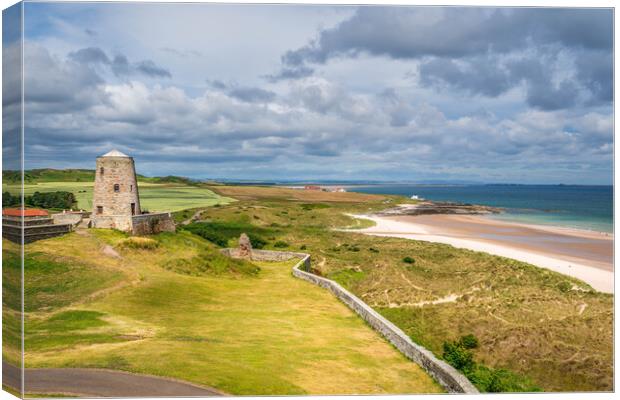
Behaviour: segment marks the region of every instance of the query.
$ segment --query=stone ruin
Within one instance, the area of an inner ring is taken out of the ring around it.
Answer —
[[[243,232],[240,236],[239,241],[239,246],[238,250],[237,257],[242,258],[251,259],[252,257],[252,251],[253,251],[251,242],[249,237],[244,233]]]

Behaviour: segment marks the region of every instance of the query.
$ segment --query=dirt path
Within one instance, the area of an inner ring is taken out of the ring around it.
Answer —
[[[56,394],[75,395],[89,397],[160,397],[193,396],[221,396],[225,394],[215,389],[200,386],[174,379],[109,370],[80,368],[51,368],[47,369],[27,369],[25,373],[25,383],[26,393],[37,394]],[[20,369],[3,361],[2,366],[2,383],[15,389],[20,386]]]
[[[188,219],[181,222],[182,225],[188,225],[193,222],[199,219],[201,213],[202,214],[205,210],[206,209],[201,209],[197,211],[189,218]]]

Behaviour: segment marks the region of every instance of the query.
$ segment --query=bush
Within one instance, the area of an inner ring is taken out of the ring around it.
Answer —
[[[155,249],[159,247],[159,243],[155,240],[150,238],[142,237],[130,237],[125,239],[119,243],[119,246],[125,248],[150,250]]]
[[[266,230],[246,223],[224,222],[193,222],[183,228],[221,247],[227,247],[230,239],[238,239],[241,233],[246,233],[250,239],[253,248],[262,249],[268,242],[259,234]]]
[[[304,211],[308,211],[316,209],[322,209],[329,208],[331,207],[327,204],[321,203],[305,203],[307,204],[302,204],[301,207]]]
[[[472,334],[468,334],[453,342],[444,342],[443,347],[443,358],[451,365],[462,372],[481,392],[532,392],[541,391],[541,389],[535,385],[527,378],[503,369],[494,369],[478,364],[474,361],[473,354],[470,350],[479,346],[478,339]]]
[[[300,250],[306,250],[306,248],[307,248],[305,244],[301,246],[300,245]]]
[[[273,246],[276,248],[284,248],[289,247],[289,244],[287,242],[283,241],[276,241]]]
[[[19,196],[14,196],[9,192],[7,191],[2,194],[2,206],[4,207],[19,206],[21,201]]]
[[[370,249],[369,247],[369,251],[373,253],[379,253],[379,250],[376,249],[371,247]]]
[[[30,196],[25,196],[24,201],[25,205],[30,206],[48,209],[69,209],[75,207],[77,202],[73,193],[64,191],[56,191],[54,192],[36,192]],[[17,201],[19,205],[19,197]]]
[[[460,340],[460,343],[464,348],[469,349],[473,349],[478,347],[479,345],[478,339],[472,334],[467,334],[469,335],[462,336]]]
[[[468,371],[472,371],[476,365],[473,359],[473,354],[464,347],[463,347],[461,343],[457,341],[458,342],[444,342],[443,347],[443,358],[451,365],[457,369],[465,372]]]
[[[570,282],[566,281],[561,281],[557,286],[560,291],[564,293],[565,293],[571,290],[572,289],[572,285]]]
[[[414,264],[416,260],[411,257],[407,256],[402,259],[403,262],[409,264]]]

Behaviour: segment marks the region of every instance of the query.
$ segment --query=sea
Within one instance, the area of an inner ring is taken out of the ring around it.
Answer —
[[[502,208],[505,212],[490,217],[517,222],[549,225],[607,232],[613,232],[613,186],[559,185],[499,185],[495,184],[481,185],[424,185],[402,184],[377,184],[375,185],[347,187],[347,191],[376,194],[391,194],[409,197],[415,195],[423,199],[485,205]]]

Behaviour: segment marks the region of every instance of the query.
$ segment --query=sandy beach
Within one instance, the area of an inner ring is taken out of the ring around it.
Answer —
[[[373,227],[361,230],[363,233],[380,236],[389,236],[449,244],[456,247],[485,252],[518,260],[574,277],[587,283],[595,289],[607,293],[613,293],[613,234],[567,228],[509,222],[478,215],[431,215],[409,216],[405,215],[393,216],[355,215],[359,218],[370,219],[377,224]]]

